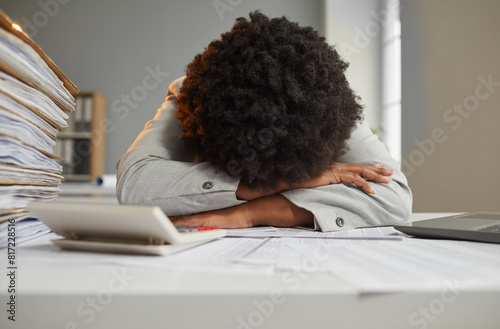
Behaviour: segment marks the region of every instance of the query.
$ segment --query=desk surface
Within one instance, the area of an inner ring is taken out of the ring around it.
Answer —
[[[500,285],[464,290],[457,293],[447,288],[390,293],[360,294],[356,287],[332,275],[321,273],[286,273],[258,274],[201,272],[179,269],[162,269],[68,263],[36,261],[23,262],[23,245],[17,247],[16,306],[16,322],[8,321],[5,310],[1,311],[0,324],[1,328],[199,328],[414,328],[499,328],[500,314],[497,309],[500,302]],[[6,308],[8,277],[3,274],[0,280],[2,305]],[[432,214],[415,214],[415,218],[421,219],[428,218]],[[36,246],[36,240],[27,245]]]

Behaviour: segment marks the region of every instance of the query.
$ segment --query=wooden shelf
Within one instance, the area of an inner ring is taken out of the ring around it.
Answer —
[[[58,140],[59,139],[91,139],[92,135],[92,133],[90,132],[62,132],[57,135]]]
[[[68,121],[68,127],[58,134],[58,139],[55,149],[55,153],[62,158],[63,174],[67,182],[85,182],[93,181],[95,178],[104,174],[105,162],[105,152],[106,132],[105,128],[106,112],[106,101],[103,95],[97,92],[89,91],[80,93],[75,97],[76,105],[76,110],[70,114]]]

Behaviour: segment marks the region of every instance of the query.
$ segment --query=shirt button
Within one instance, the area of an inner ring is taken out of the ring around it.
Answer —
[[[343,227],[344,225],[344,219],[341,217],[337,217],[336,222],[336,223],[338,227]]]
[[[213,183],[210,181],[206,181],[208,182],[203,183],[203,186],[202,184],[203,189],[211,189],[213,187]]]

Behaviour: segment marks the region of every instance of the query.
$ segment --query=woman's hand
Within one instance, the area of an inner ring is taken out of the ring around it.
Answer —
[[[303,183],[292,186],[289,186],[284,183],[280,183],[276,190],[272,191],[271,195],[280,193],[289,190],[299,188],[313,188],[327,185],[343,183],[353,184],[362,188],[366,193],[374,194],[375,192],[367,180],[383,183],[389,183],[391,180],[390,176],[394,173],[394,169],[385,169],[381,163],[375,164],[343,163],[334,162],[330,165],[321,175]],[[266,195],[263,191],[247,187],[241,180],[236,192],[237,198],[243,200],[253,200]]]
[[[392,180],[389,176],[393,175],[394,169],[388,169],[382,168],[383,164],[372,164],[372,165],[353,163],[332,163],[320,176],[312,179],[293,188],[312,188],[327,185],[342,183],[346,183],[353,184],[362,188],[366,193],[375,194],[375,192],[367,180],[383,183],[388,183]]]

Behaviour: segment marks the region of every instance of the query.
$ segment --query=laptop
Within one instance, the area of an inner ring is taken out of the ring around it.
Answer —
[[[186,230],[184,226],[181,233],[160,208],[155,206],[119,205],[68,203],[47,203],[31,202],[27,208],[31,213],[63,238],[52,240],[58,246],[65,249],[93,251],[156,255],[166,255],[193,247],[224,236],[226,234],[225,230],[214,228],[191,228]]]
[[[464,240],[494,243],[500,243],[500,213],[490,212],[472,212],[468,213],[413,222],[411,226],[404,226],[402,225],[394,226],[395,229],[412,236],[427,238],[450,239]]]

